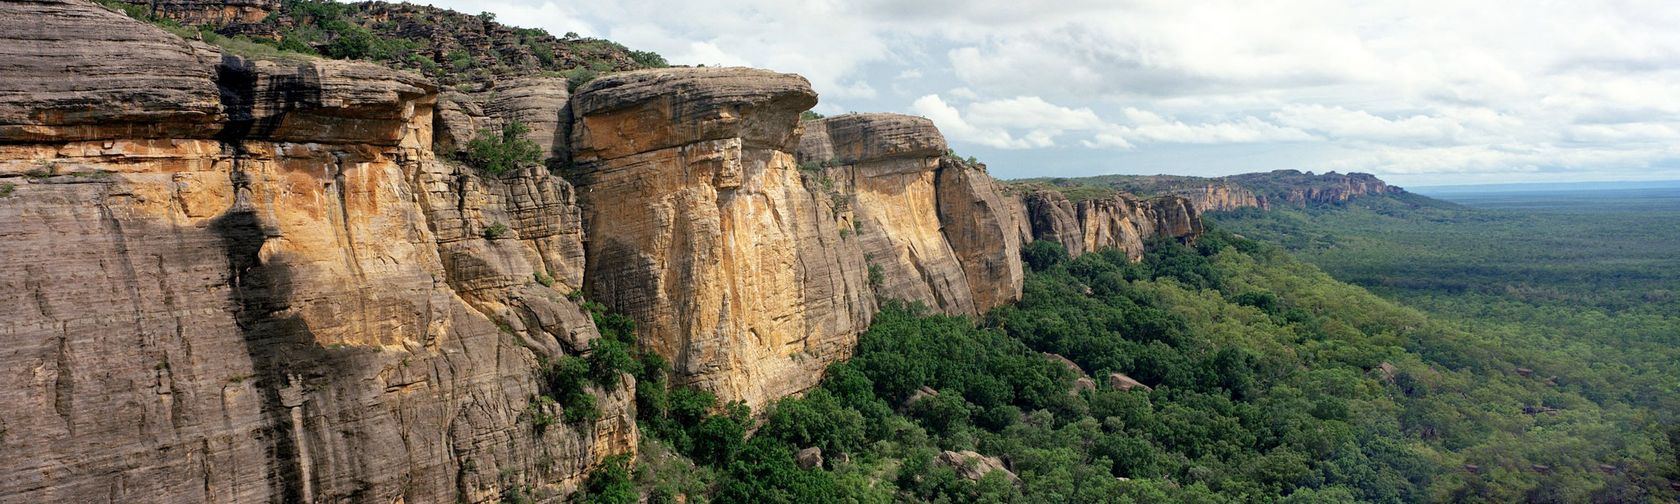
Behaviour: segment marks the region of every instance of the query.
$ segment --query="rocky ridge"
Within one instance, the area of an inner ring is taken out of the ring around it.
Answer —
[[[1065,179],[1034,179],[1010,182],[1010,186],[1018,192],[1048,189],[1064,192],[1096,193],[1105,195],[1117,192],[1151,196],[1174,195],[1186,198],[1198,212],[1230,211],[1245,208],[1270,208],[1275,205],[1304,206],[1332,205],[1367,196],[1404,193],[1402,188],[1389,185],[1372,175],[1361,173],[1342,174],[1333,172],[1318,174],[1293,170],[1277,170],[1271,172],[1234,175],[1214,178],[1166,175],[1135,176],[1131,175],[1111,175]]]
[[[1009,195],[978,165],[948,157],[943,137],[926,118],[864,113],[801,123],[817,96],[801,76],[741,68],[660,69],[612,74],[576,89],[559,77],[505,79],[482,91],[441,90],[428,78],[361,63],[321,60],[280,62],[241,58],[79,0],[0,2],[0,67],[0,127],[0,258],[0,330],[15,343],[0,359],[17,372],[0,379],[0,440],[0,500],[490,502],[512,495],[567,495],[602,458],[636,451],[633,382],[593,391],[602,415],[578,424],[544,422],[562,411],[543,401],[542,363],[586,353],[599,332],[571,294],[580,292],[636,320],[641,343],[672,361],[679,381],[755,407],[814,386],[828,364],[845,357],[874,314],[878,296],[918,301],[952,314],[977,315],[1021,296],[1023,242],[1051,238],[1078,252],[1117,246],[1135,254],[1152,235],[1191,240],[1201,231],[1195,208],[1179,197],[1070,202],[1053,190]],[[528,124],[549,165],[491,175],[448,159],[470,137],[514,120]]]

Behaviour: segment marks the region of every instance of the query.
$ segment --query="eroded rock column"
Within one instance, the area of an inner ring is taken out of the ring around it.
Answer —
[[[839,214],[822,190],[808,187],[793,158],[800,112],[814,106],[816,95],[802,76],[741,68],[684,68],[630,72],[602,77],[581,88],[572,101],[575,174],[588,237],[585,282],[588,296],[636,319],[643,344],[670,358],[679,381],[711,390],[724,400],[742,400],[757,410],[769,401],[813,387],[829,363],[848,355],[858,333],[867,327],[875,306],[856,241],[841,234]]]

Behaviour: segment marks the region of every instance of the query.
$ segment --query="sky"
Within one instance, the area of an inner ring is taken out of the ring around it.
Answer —
[[[1279,169],[1372,173],[1401,185],[1680,179],[1680,28],[1680,1],[1458,0],[1445,1],[1182,0],[752,0],[734,1],[418,0],[470,13],[491,12],[503,23],[615,40],[633,49],[657,51],[674,64],[743,65],[805,75],[820,95],[818,113],[887,111],[931,117],[960,155],[978,157],[1000,178],[1158,173],[1209,176]]]

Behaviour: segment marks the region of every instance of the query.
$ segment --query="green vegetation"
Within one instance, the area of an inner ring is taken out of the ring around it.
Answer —
[[[1559,502],[1662,500],[1673,495],[1661,478],[1675,450],[1656,414],[1595,402],[1593,391],[1515,372],[1519,364],[1483,335],[1342,283],[1270,246],[1214,230],[1194,247],[1157,241],[1141,264],[1115,250],[1069,258],[1055,243],[1033,242],[1023,254],[1031,269],[1022,302],[991,312],[981,324],[888,300],[851,360],[833,365],[817,390],[772,404],[755,436],[744,436],[752,416],[739,404],[719,408],[710,394],[668,386],[664,361],[643,354],[636,393],[643,434],[697,465],[658,461],[678,475],[637,477],[638,486],[663,503],[680,493],[690,502],[1318,502],[1514,501]],[[974,481],[935,461],[944,450],[971,450],[998,457],[1020,478],[1016,484],[998,471]],[[1122,373],[1152,389],[1080,388],[1076,373],[1039,352],[1063,354],[1105,385],[1110,373]],[[796,450],[819,447],[827,460],[821,468],[801,469],[794,460]]]
[[[1013,194],[1022,194],[1040,190],[1053,190],[1060,193],[1070,201],[1076,202],[1109,198],[1121,192],[1113,187],[1086,182],[1086,179],[1075,179],[1055,178],[1053,179],[1027,179],[1003,181],[1000,184],[1006,192]]]
[[[533,273],[534,279],[537,283],[546,287],[551,287],[554,285],[555,281],[553,277],[541,271],[538,271]]]
[[[480,130],[466,145],[463,153],[464,159],[467,163],[491,175],[499,176],[523,168],[528,168],[542,165],[544,157],[541,147],[528,138],[529,128],[518,120],[513,120],[502,126],[499,132],[491,129]]]
[[[823,119],[825,116],[812,110],[806,110],[801,112],[800,119],[802,121]]]
[[[1628,474],[1629,485],[1648,486],[1680,477],[1675,448],[1680,439],[1680,347],[1680,301],[1673,292],[1680,281],[1680,201],[1671,191],[1633,191],[1470,194],[1459,198],[1473,208],[1409,194],[1359,199],[1339,207],[1232,212],[1213,216],[1222,227],[1250,237],[1279,244],[1336,277],[1431,313],[1432,318],[1467,330],[1464,339],[1418,350],[1467,373],[1497,376],[1492,381],[1541,382],[1548,393],[1529,403],[1532,423],[1522,432],[1504,432],[1475,449],[1489,456],[1503,448],[1501,459],[1514,466],[1549,465],[1553,475],[1533,484],[1533,491],[1576,496],[1586,488],[1624,484],[1559,472],[1556,461],[1535,454],[1534,442],[1568,453],[1573,466]],[[1672,499],[1672,495],[1641,487],[1638,500]]]
[[[308,47],[267,39],[242,36],[224,36],[217,33],[217,27],[213,25],[185,26],[175,20],[154,14],[152,9],[144,5],[133,4],[118,0],[95,0],[101,5],[123,13],[132,18],[158,26],[180,37],[190,39],[199,39],[216,46],[231,54],[245,57],[287,60],[310,60],[316,52]]]
[[[509,229],[504,223],[496,222],[484,228],[482,234],[484,239],[491,240],[496,240],[505,237],[509,230]]]
[[[16,185],[12,183],[0,183],[0,198],[7,197],[13,194],[16,188]]]
[[[244,26],[238,31],[260,35],[223,35],[228,27],[218,25],[184,26],[165,15],[176,7],[132,4],[118,0],[96,0],[102,4],[140,20],[155,24],[184,38],[201,39],[239,56],[289,60],[304,60],[319,57],[366,60],[392,67],[418,71],[452,86],[462,85],[479,90],[501,77],[552,73],[566,76],[574,87],[601,74],[630,69],[668,67],[668,62],[656,53],[632,50],[611,41],[578,37],[574,32],[557,39],[541,29],[511,28],[496,24],[493,14],[470,15],[427,6],[337,2],[332,0],[286,0],[257,27]],[[463,45],[463,40],[480,40],[483,44]],[[437,31],[449,36],[432,37]]]

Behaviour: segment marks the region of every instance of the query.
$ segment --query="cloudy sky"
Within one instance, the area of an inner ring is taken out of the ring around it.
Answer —
[[[491,11],[504,23],[605,38],[665,55],[674,64],[745,65],[799,73],[810,79],[821,96],[818,112],[891,111],[932,117],[960,154],[980,157],[999,177],[1074,176],[1112,173],[1217,175],[1284,168],[1370,172],[1404,185],[1512,182],[1680,179],[1680,3],[1672,0],[1441,0],[1343,1],[1289,0],[1061,0],[753,0],[739,1],[417,0],[471,13]]]

